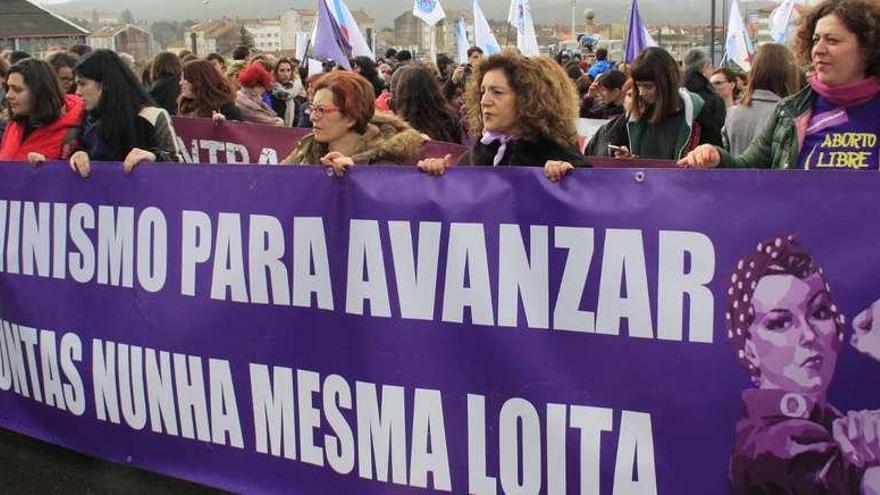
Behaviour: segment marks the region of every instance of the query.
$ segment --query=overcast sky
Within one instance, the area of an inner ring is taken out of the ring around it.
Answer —
[[[137,18],[149,20],[167,19],[171,20],[200,19],[204,17],[206,10],[201,0],[45,0],[47,4],[65,3],[63,9],[80,8],[88,10],[95,8],[102,11],[121,11],[128,7]],[[709,0],[639,0],[643,20],[647,23],[705,23],[708,16]],[[286,7],[303,8],[314,8],[316,0],[209,0],[208,17],[218,18],[224,15],[250,17],[275,15]],[[584,9],[591,8],[596,10],[596,23],[624,22],[630,0],[576,0],[575,9],[578,22],[582,23]],[[390,26],[394,18],[412,6],[411,0],[345,0],[351,9],[363,8],[375,18],[380,26]],[[534,19],[538,23],[562,22],[568,24],[571,14],[571,0],[530,0]],[[478,0],[488,18],[505,19],[510,0]],[[440,0],[446,10],[470,8],[472,0]],[[717,0],[720,12],[722,0]]]

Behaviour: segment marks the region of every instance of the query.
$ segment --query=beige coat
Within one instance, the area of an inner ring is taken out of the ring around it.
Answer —
[[[425,139],[423,135],[411,127],[403,120],[392,114],[377,113],[373,117],[361,139],[358,151],[351,156],[354,164],[414,164],[420,153],[422,144]],[[281,163],[286,164],[320,164],[320,158],[328,152],[328,144],[315,141],[314,133],[310,133],[299,141],[295,149]]]

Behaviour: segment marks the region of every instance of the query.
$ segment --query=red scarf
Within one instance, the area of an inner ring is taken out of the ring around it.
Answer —
[[[880,78],[876,77],[872,77],[864,79],[855,83],[845,85],[831,86],[821,82],[814,74],[810,81],[812,89],[835,105],[846,107],[865,103],[880,94]]]

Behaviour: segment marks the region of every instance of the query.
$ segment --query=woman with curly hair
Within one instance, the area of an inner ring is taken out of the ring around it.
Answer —
[[[679,162],[679,166],[704,168],[715,167],[743,168],[850,169],[880,169],[880,148],[878,144],[880,104],[880,4],[875,0],[826,0],[814,6],[804,17],[797,34],[796,51],[801,62],[811,65],[813,73],[807,88],[780,102],[765,128],[742,154],[734,156],[715,146],[700,146]]]
[[[438,81],[427,68],[415,65],[401,67],[394,73],[391,83],[391,96],[390,105],[396,115],[402,118],[413,127],[435,140],[456,143],[461,143],[461,129],[456,117],[456,113],[442,94]]]
[[[498,166],[520,165],[544,167],[545,175],[552,181],[557,181],[576,166],[588,166],[586,159],[577,149],[578,136],[575,123],[578,113],[577,94],[566,73],[556,62],[546,57],[525,57],[513,52],[503,52],[484,59],[474,70],[463,98],[464,110],[470,134],[478,139],[471,150],[460,158],[459,165]],[[440,158],[428,158],[417,163],[421,170],[432,175],[442,175],[451,162],[451,155]]]
[[[211,118],[215,120],[242,120],[242,116],[235,104],[235,97],[225,78],[215,68],[210,61],[198,59],[189,62],[184,65],[180,82],[181,93],[178,102],[178,115],[183,117],[206,118]]]

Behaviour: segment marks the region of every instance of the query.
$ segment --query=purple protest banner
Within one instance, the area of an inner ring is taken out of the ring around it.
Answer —
[[[278,127],[231,121],[216,123],[210,119],[174,117],[173,122],[184,156],[184,162],[192,163],[276,164],[283,160],[295,147],[300,139],[312,131],[311,129]]]
[[[557,185],[545,180],[540,168],[453,168],[443,177],[429,177],[409,167],[354,167],[342,178],[330,177],[319,167],[269,167],[144,164],[127,176],[118,163],[94,164],[91,178],[81,181],[61,162],[37,168],[11,162],[0,169],[0,426],[96,456],[239,492],[332,493],[419,493],[416,487],[455,493],[852,493],[877,488],[877,466],[867,425],[875,425],[880,381],[880,319],[869,310],[880,295],[877,225],[868,216],[847,214],[874,209],[878,178],[872,174],[768,171],[575,170]]]
[[[295,148],[298,141],[311,132],[311,129],[277,127],[230,121],[215,123],[209,119],[201,119],[174,117],[174,125],[186,163],[278,164]],[[437,141],[427,141],[423,146],[421,157],[442,157],[450,153],[456,161],[467,149],[457,144]]]

